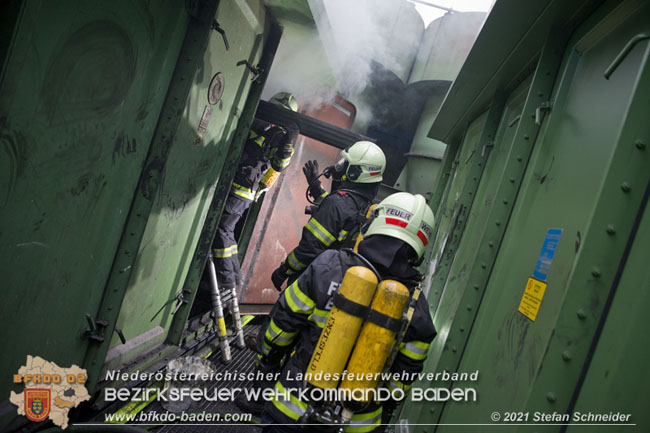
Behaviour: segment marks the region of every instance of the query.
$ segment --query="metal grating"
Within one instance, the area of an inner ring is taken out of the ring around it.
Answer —
[[[224,422],[217,425],[182,425],[178,424],[156,427],[152,431],[163,433],[212,432],[217,431],[225,433],[261,433],[261,426],[257,424],[245,423],[229,424]],[[214,363],[216,372],[237,372],[250,373],[254,368],[255,353],[247,348],[239,349],[231,341],[232,360],[230,364],[224,365],[220,358],[220,352],[216,352],[208,359]],[[236,406],[233,401],[201,401],[196,406],[192,405],[188,412],[199,413],[203,412],[210,413],[229,414],[242,413]],[[250,388],[253,383],[245,381],[232,380],[216,382],[209,386],[209,394],[213,393],[215,389],[228,388]],[[159,402],[153,402],[145,411],[165,412]],[[244,329],[246,334],[256,334],[260,327],[248,325]]]

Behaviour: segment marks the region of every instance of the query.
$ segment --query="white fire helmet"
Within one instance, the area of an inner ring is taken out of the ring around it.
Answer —
[[[384,154],[380,147],[369,141],[359,141],[341,152],[341,159],[335,166],[335,170],[341,174],[343,178],[356,183],[375,183],[383,181],[383,174],[386,164],[386,159]]]
[[[435,222],[433,213],[423,196],[418,194],[414,195],[406,192],[401,192],[390,195],[379,203],[373,212],[372,220],[363,237],[368,238],[375,234],[379,234],[397,238],[409,244],[416,252],[418,259],[421,259],[426,247],[432,239],[433,229]]]
[[[279,92],[274,95],[269,101],[270,102],[283,107],[292,111],[297,112],[299,108],[297,100],[291,93],[287,92]]]

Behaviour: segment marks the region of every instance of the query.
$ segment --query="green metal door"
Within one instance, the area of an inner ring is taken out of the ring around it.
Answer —
[[[435,215],[437,232],[432,250],[432,259],[431,272],[439,273],[441,266],[448,266],[453,257],[442,257],[448,242],[461,236],[462,232],[458,226],[459,217],[466,215],[467,209],[461,196],[469,174],[473,159],[478,158],[480,154],[479,141],[485,125],[487,114],[486,112],[475,120],[468,128],[458,151],[456,158],[452,164],[453,173],[450,177],[442,200]],[[425,288],[430,303],[437,304],[440,292],[436,293],[437,289]]]
[[[460,307],[460,324],[456,323],[457,332],[466,335],[471,327],[471,321],[467,321],[465,306],[460,304],[466,289],[470,287],[474,293],[479,289],[472,273],[474,269],[485,270],[485,263],[477,264],[478,244],[490,242],[493,250],[496,246],[493,242],[484,240],[492,227],[488,227],[489,216],[494,207],[505,205],[497,199],[499,186],[511,182],[505,168],[508,157],[512,152],[514,136],[531,83],[530,77],[513,90],[502,106],[498,102],[499,97],[495,98],[490,114],[483,114],[468,128],[468,132],[480,121],[484,127],[481,133],[483,137],[481,144],[478,140],[473,145],[476,168],[470,179],[460,180],[466,184],[462,189],[465,197],[466,208],[462,215],[453,218],[457,226],[451,242],[447,242],[435,245],[434,254],[443,257],[432,276],[427,282],[429,287],[427,296],[438,335],[434,340],[424,367],[424,371],[454,370],[460,354],[458,347],[462,347],[462,342],[456,341],[449,335]],[[440,414],[440,409],[429,402],[422,401],[407,403],[401,416],[410,420],[419,418],[424,410],[432,414]],[[440,364],[443,351],[454,354]],[[489,127],[485,120],[488,115],[491,119]],[[474,184],[473,188],[467,188],[468,184]]]
[[[3,300],[0,306],[0,326],[3,344],[12,349],[4,351],[0,368],[0,393],[5,399],[10,393],[12,375],[25,361],[27,355],[38,355],[63,367],[73,364],[82,364],[89,340],[83,336],[87,326],[86,313],[95,318],[158,118],[178,55],[188,21],[183,2],[172,0],[150,3],[141,1],[31,1],[22,2],[9,52],[2,70],[0,97],[0,256]]]
[[[427,362],[427,370],[435,371],[442,350],[447,346],[447,350],[454,347],[454,341],[447,342],[445,338],[454,320],[464,291],[469,287],[475,290],[469,283],[470,271],[475,266],[482,266],[475,263],[478,248],[486,229],[487,216],[493,206],[504,206],[496,197],[496,190],[501,182],[509,182],[504,177],[504,166],[511,149],[517,122],[520,117],[531,80],[525,80],[510,96],[506,102],[499,129],[476,194],[477,198],[468,213],[468,221],[457,251],[453,256],[453,264],[444,279],[439,280],[434,275],[432,290],[428,298],[434,306],[435,325],[442,338],[436,338]],[[465,330],[469,328],[469,324],[465,324]]]
[[[187,103],[184,109],[177,132],[171,145],[170,153],[138,253],[117,323],[128,341],[126,346],[108,352],[106,368],[117,365],[130,359],[165,339],[178,302],[177,295],[183,296],[182,287],[193,255],[236,127],[254,76],[245,64],[256,65],[259,61],[264,46],[265,12],[262,1],[221,1],[217,10],[216,19],[226,36],[226,40],[216,31],[211,32],[205,53],[193,81]],[[213,105],[208,100],[209,87],[218,73],[224,89],[221,99]],[[110,347],[115,348],[121,344],[115,334]]]

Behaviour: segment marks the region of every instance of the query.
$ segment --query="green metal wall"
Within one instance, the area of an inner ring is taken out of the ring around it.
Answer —
[[[517,120],[520,116],[528,89],[531,81],[527,80],[512,93],[505,104],[504,114],[501,120],[494,146],[486,151],[491,152],[476,193],[477,201],[463,217],[466,221],[465,232],[458,244],[457,251],[447,249],[445,257],[431,282],[431,286],[435,288],[427,297],[434,312],[435,324],[441,338],[436,339],[428,360],[427,368],[435,371],[444,347],[453,349],[455,342],[447,339],[449,325],[454,321],[462,296],[469,285],[470,271],[476,263],[478,250],[475,246],[481,243],[487,229],[486,223],[492,207],[502,205],[495,200],[496,189],[503,182],[509,182],[504,177],[504,165],[511,148]],[[465,323],[463,333],[470,327]]]
[[[10,348],[2,357],[0,389],[8,397],[12,373],[24,362],[27,354],[38,355],[62,365],[82,364],[88,341],[81,336],[87,324],[85,314],[96,314],[123,229],[177,58],[188,21],[182,2],[170,0],[151,5],[144,2],[68,2],[24,1],[5,66],[0,95],[0,121],[1,135],[0,158],[0,254],[3,301],[0,307],[0,326],[3,344]]]
[[[63,366],[78,364],[89,370],[88,390],[94,391],[102,367],[117,367],[165,340],[173,347],[179,343],[205,257],[227,191],[281,34],[277,25],[271,24],[261,0],[182,2],[177,1],[47,2],[33,0],[22,3],[17,11],[11,3],[15,25],[11,38],[1,37],[8,49],[3,57],[0,97],[0,253],[3,301],[0,307],[0,326],[4,346],[12,348],[3,355],[1,371],[16,371],[28,355],[37,355]],[[225,84],[222,98],[214,106],[208,103],[208,86],[217,72],[222,74]],[[12,374],[0,377],[0,392],[8,396]],[[123,346],[112,330],[119,327],[128,341]],[[184,302],[178,314],[172,315],[179,293]],[[90,334],[87,316],[97,327]],[[260,62],[264,70],[252,70]]]
[[[643,345],[642,309],[631,299],[643,300],[648,287],[647,272],[641,268],[641,250],[647,251],[647,204],[650,169],[646,146],[650,137],[648,95],[650,82],[647,35],[650,30],[650,4],[644,1],[608,2],[593,14],[568,37],[556,29],[550,31],[532,75],[507,92],[507,99],[497,91],[488,110],[476,118],[467,128],[456,159],[452,148],[442,165],[454,157],[448,182],[434,188],[434,199],[440,195],[438,230],[427,272],[428,297],[438,332],[425,367],[425,371],[479,372],[479,382],[419,382],[420,387],[475,387],[478,402],[406,402],[400,416],[411,424],[410,431],[435,432],[458,431],[454,423],[492,423],[492,412],[533,411],[568,413],[578,411],[634,413],[636,425],[625,431],[644,431],[649,423],[641,402],[648,398],[647,350]],[[563,232],[546,281],[548,285],[535,322],[517,311],[528,279],[533,274],[548,228],[561,228]],[[484,169],[470,166],[484,139],[491,149]],[[527,426],[501,425],[498,431],[533,431]],[[485,431],[485,426],[463,426],[463,431]],[[611,74],[604,75],[617,56],[621,59]],[[548,426],[543,431],[561,431],[565,426]],[[551,100],[550,112],[543,108]],[[474,200],[462,194],[476,194]]]
[[[644,396],[650,386],[650,350],[645,343],[650,333],[650,322],[647,316],[647,309],[650,304],[650,269],[647,265],[647,255],[650,242],[650,212],[646,209],[643,215],[626,263],[608,313],[583,384],[574,407],[575,411],[586,413],[590,412],[601,413],[617,412],[634,414],[633,421],[640,426],[640,430],[650,425],[650,414],[647,410],[647,400]],[[612,427],[604,426],[593,426],[591,432],[610,432]],[[571,426],[566,431],[571,433],[581,430],[578,426]]]

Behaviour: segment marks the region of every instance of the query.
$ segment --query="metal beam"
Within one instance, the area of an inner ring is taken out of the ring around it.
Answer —
[[[285,125],[290,123],[294,123],[300,128],[300,134],[325,143],[341,149],[344,149],[358,141],[370,141],[375,142],[375,139],[333,125],[300,113],[293,112],[285,109],[277,105],[264,101],[260,101],[259,106],[257,110],[256,117],[265,121],[281,125]]]

